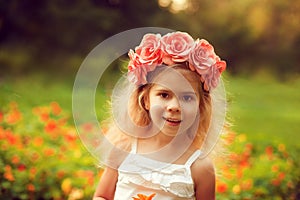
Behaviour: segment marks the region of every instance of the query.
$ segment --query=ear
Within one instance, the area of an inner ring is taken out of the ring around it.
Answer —
[[[143,93],[139,95],[138,102],[140,107],[148,111],[150,107],[149,105],[149,101],[147,95],[144,94],[146,93]]]
[[[147,111],[149,111],[150,107],[150,103],[148,95],[145,95],[144,98],[144,106]]]

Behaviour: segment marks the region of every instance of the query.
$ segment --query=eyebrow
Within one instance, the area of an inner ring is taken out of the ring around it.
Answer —
[[[188,95],[193,95],[197,96],[198,95],[194,92],[184,92],[181,94]]]
[[[172,90],[163,88],[158,88],[153,90],[156,92],[170,92],[174,93]],[[196,92],[192,91],[186,91],[179,93],[182,95],[193,95],[197,96]]]

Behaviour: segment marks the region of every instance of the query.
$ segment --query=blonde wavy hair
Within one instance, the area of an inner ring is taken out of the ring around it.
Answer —
[[[197,81],[199,86],[195,92],[199,92],[199,108],[200,116],[199,120],[195,120],[196,125],[197,128],[196,133],[192,133],[193,137],[192,145],[198,148],[201,147],[208,133],[208,131],[211,121],[212,108],[211,107],[211,98],[210,93],[203,89],[203,84],[200,80],[200,76],[198,73],[191,71],[186,63],[177,64],[169,66],[167,66],[176,70],[180,73],[190,82]],[[151,120],[149,113],[147,109],[145,109],[145,101],[148,97],[150,89],[156,84],[151,82],[166,68],[161,68],[157,67],[153,72],[149,72],[147,76],[148,84],[143,85],[135,88],[132,92],[128,100],[128,114],[133,123],[138,126],[144,127],[150,124]],[[109,120],[109,123],[107,124],[108,130],[105,135],[112,144],[121,149],[129,152],[131,148],[131,139],[133,138],[120,129],[114,120]]]

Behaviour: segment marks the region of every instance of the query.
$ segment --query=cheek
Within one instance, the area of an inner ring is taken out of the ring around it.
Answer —
[[[198,108],[197,104],[191,104],[193,105],[189,104],[191,105],[186,105],[181,108],[183,108],[182,111],[183,109],[182,115],[183,115],[182,117],[187,120],[184,121],[194,122],[195,118],[196,120],[197,115],[199,112],[199,106]]]
[[[162,106],[158,105],[151,105],[149,111],[150,116],[152,120],[154,120],[158,118],[161,118],[163,115],[164,110]]]

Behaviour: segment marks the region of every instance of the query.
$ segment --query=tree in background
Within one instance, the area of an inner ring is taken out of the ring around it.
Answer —
[[[79,64],[80,58],[75,62],[67,62],[84,56],[92,49],[103,40],[112,35],[128,29],[146,26],[156,26],[185,31],[196,37],[206,38],[214,44],[219,54],[227,60],[229,65],[228,69],[233,73],[248,72],[262,68],[266,68],[281,75],[283,73],[299,73],[300,57],[299,53],[300,35],[300,0],[289,1],[281,0],[248,0],[244,1],[236,0],[225,1],[195,0],[152,0],[146,1],[118,0],[61,1],[57,0],[50,1],[24,0],[0,1],[0,46],[2,53],[0,57],[1,70],[8,72],[21,72],[43,67],[47,70],[61,68],[61,64],[68,70],[68,65]]]

